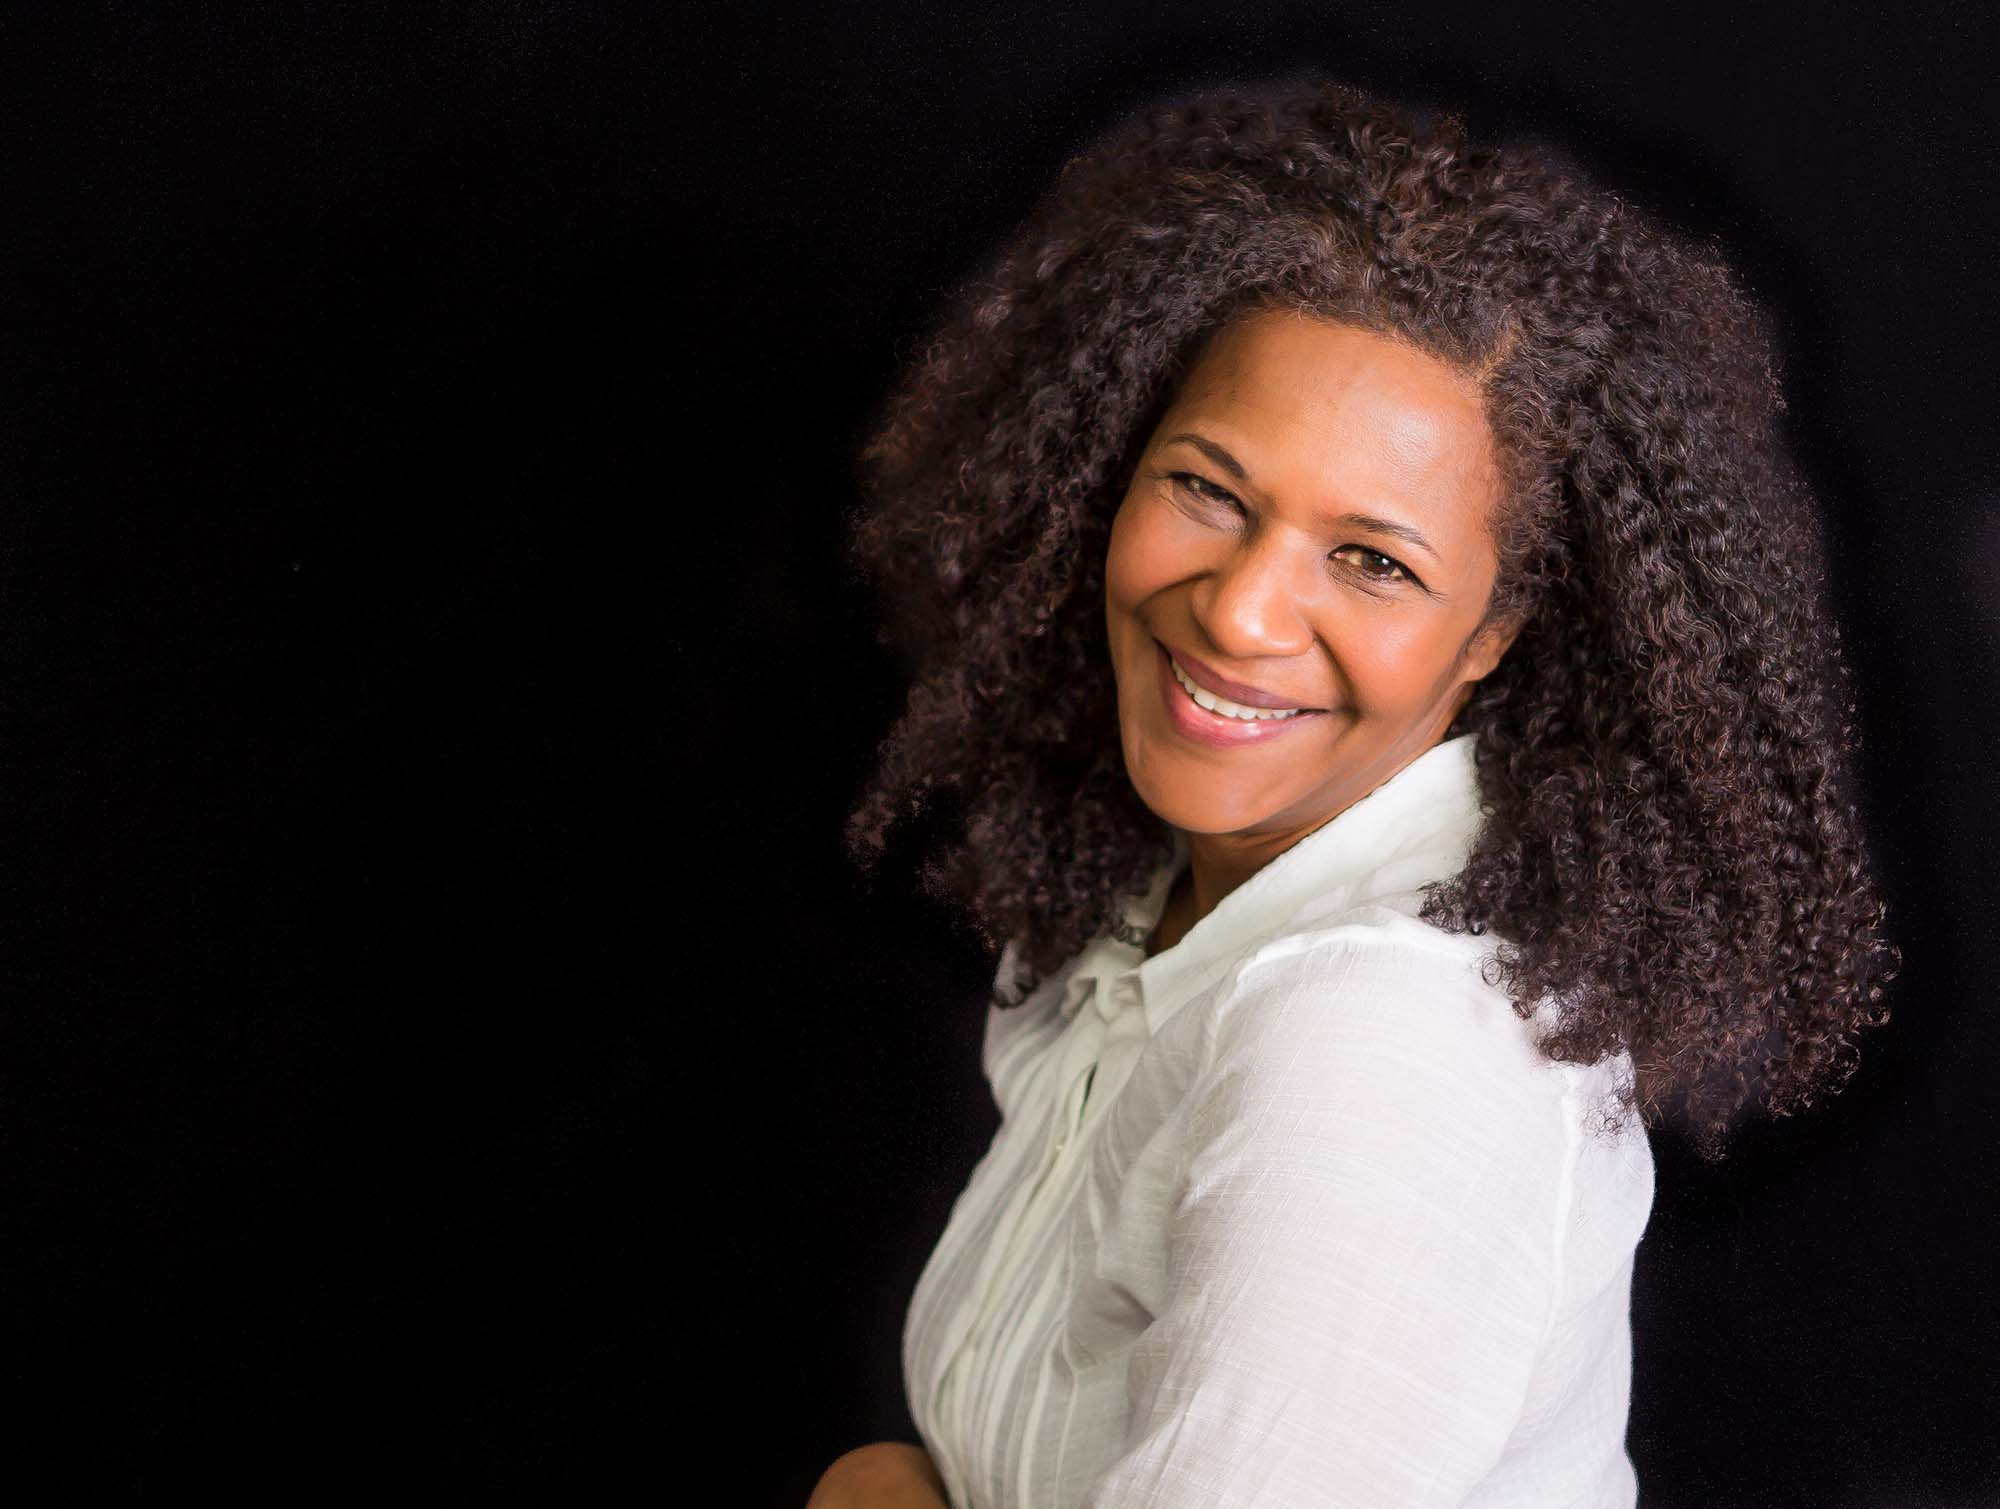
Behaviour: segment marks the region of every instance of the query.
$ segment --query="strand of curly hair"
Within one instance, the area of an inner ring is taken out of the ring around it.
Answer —
[[[925,882],[1039,978],[1075,954],[1167,854],[1168,832],[1125,778],[1102,605],[1110,518],[1150,433],[1206,338],[1239,314],[1282,306],[1396,337],[1479,377],[1506,484],[1493,530],[1501,567],[1489,614],[1525,625],[1445,735],[1476,731],[1484,827],[1463,872],[1426,890],[1426,921],[1496,938],[1487,973],[1525,1020],[1546,994],[1560,1006],[1545,1055],[1583,1065],[1629,1050],[1636,1072],[1618,1111],[1686,1129],[1703,1159],[1718,1160],[1748,1106],[1789,1116],[1847,1081],[1859,1029],[1890,1019],[1881,987],[1898,971],[1850,794],[1854,705],[1829,612],[1818,511],[1777,432],[1783,401],[1763,312],[1734,286],[1724,261],[1602,190],[1549,144],[1475,145],[1456,116],[1385,101],[1312,73],[1270,89],[1191,96],[1151,107],[1072,161],[1011,243],[960,291],[871,423],[858,465],[862,502],[848,519],[851,563],[886,596],[882,636],[914,669],[907,702],[845,827],[849,854],[868,872],[894,826],[950,792],[955,835],[924,863]]]

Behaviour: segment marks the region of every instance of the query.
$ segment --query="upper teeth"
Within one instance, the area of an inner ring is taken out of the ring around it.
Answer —
[[[1235,718],[1250,720],[1278,720],[1294,716],[1304,709],[1262,709],[1245,706],[1217,696],[1196,684],[1185,674],[1177,662],[1170,658],[1170,665],[1177,680],[1197,704],[1214,713]]]

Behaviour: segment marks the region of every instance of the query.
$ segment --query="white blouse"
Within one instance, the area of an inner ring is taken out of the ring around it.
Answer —
[[[913,1294],[901,1344],[913,1418],[957,1509],[1305,1508],[1632,1509],[1638,1483],[1624,1444],[1631,1385],[1630,1289],[1634,1251],[1649,1218],[1655,1181],[1649,1142],[1635,1116],[1596,1136],[1592,1120],[1632,1068],[1625,1053],[1589,1069],[1542,1059],[1532,1041],[1550,1006],[1525,1023],[1479,972],[1493,936],[1451,935],[1417,919],[1421,884],[1461,870],[1481,821],[1471,733],[1438,744],[1238,886],[1172,946],[1147,959],[1143,950],[1188,853],[1187,838],[1108,930],[1017,1004],[1015,948],[1003,950],[981,1058],[1003,1122],[958,1200]]]

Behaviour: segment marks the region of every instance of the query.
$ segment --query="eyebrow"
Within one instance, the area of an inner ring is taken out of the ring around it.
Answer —
[[[1359,512],[1349,512],[1329,517],[1329,521],[1351,525],[1402,540],[1422,550],[1441,563],[1439,553],[1418,530],[1407,524]],[[1183,432],[1170,437],[1166,443],[1184,442],[1199,450],[1217,466],[1240,482],[1252,484],[1247,470],[1224,446],[1192,432]]]

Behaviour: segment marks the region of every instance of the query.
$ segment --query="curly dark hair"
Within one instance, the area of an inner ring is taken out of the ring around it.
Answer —
[[[1682,1128],[1712,1163],[1751,1103],[1786,1116],[1848,1080],[1858,1029],[1890,1019],[1881,986],[1898,972],[1850,793],[1854,706],[1827,605],[1818,509],[1777,433],[1784,404],[1765,313],[1734,285],[1725,261],[1592,183],[1562,149],[1541,141],[1475,145],[1456,114],[1377,98],[1313,72],[1268,87],[1193,94],[1152,105],[1069,162],[1019,234],[950,299],[930,340],[873,417],[857,464],[862,502],[848,518],[851,562],[885,590],[883,638],[913,672],[908,698],[845,829],[849,854],[868,873],[896,824],[950,790],[950,831],[922,867],[931,891],[960,909],[992,950],[1011,939],[1032,980],[1072,957],[1167,855],[1170,833],[1125,776],[1103,606],[1110,521],[1146,442],[1204,342],[1233,319],[1279,306],[1399,338],[1478,378],[1506,484],[1493,527],[1501,571],[1486,615],[1526,624],[1444,735],[1475,731],[1484,825],[1463,872],[1427,888],[1423,918],[1444,930],[1493,933],[1487,973],[1523,1019],[1551,992],[1560,1008],[1542,1053],[1585,1065],[1628,1050],[1637,1073],[1618,1110]]]

